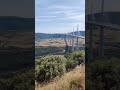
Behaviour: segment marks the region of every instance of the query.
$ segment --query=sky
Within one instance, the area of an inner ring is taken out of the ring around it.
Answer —
[[[35,32],[38,33],[38,32],[41,33],[66,33],[74,31],[72,30],[76,31],[77,29],[77,25],[79,25],[79,31],[84,31],[85,29],[85,0],[35,0]]]
[[[33,18],[35,15],[34,10],[35,12],[35,4],[34,0],[0,0],[0,16],[14,16],[28,18]]]

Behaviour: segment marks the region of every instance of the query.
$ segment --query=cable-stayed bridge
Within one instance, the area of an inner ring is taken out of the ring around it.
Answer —
[[[98,46],[97,50],[98,54],[99,57],[103,57],[105,54],[105,50],[104,52],[105,46],[105,30],[109,30],[118,31],[120,30],[120,23],[117,17],[119,17],[119,14],[115,14],[120,11],[112,12],[114,11],[110,11],[110,8],[108,11],[108,7],[105,6],[111,5],[107,3],[106,0],[101,0],[101,3],[97,4],[98,3],[89,3],[90,7],[90,8],[85,9],[89,11],[88,13],[87,11],[85,23],[86,25],[86,30],[89,36],[88,38],[87,38],[89,42],[88,43],[88,48],[89,60],[92,60],[93,58],[94,48],[93,50],[94,44],[94,32],[96,29],[99,33],[97,34],[99,35],[98,38],[99,38],[98,42]],[[97,6],[95,5],[99,5],[101,6],[99,10],[95,8]]]
[[[74,33],[74,32],[66,34],[64,40],[66,45],[65,46],[65,52],[68,52],[68,47],[71,46],[72,51],[76,50],[74,49],[79,50],[79,46],[80,48],[79,43],[79,39],[81,39],[81,42],[80,43],[82,47],[84,40],[85,42],[85,37],[81,35],[83,34],[80,33],[80,31],[78,31],[78,26],[77,29],[77,34]],[[67,43],[70,42],[69,44]],[[75,45],[76,45],[76,46],[75,47]]]
[[[85,37],[83,36],[77,35],[67,34],[67,36],[76,37],[83,39],[85,39]]]

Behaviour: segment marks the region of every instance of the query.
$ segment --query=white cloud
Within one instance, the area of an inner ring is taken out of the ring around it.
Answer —
[[[35,19],[36,22],[47,22],[52,20],[46,19]]]
[[[35,18],[47,18],[58,17],[56,16],[52,16],[48,15],[50,16],[38,16]]]
[[[36,25],[38,26],[37,27],[36,31],[43,30],[44,33],[45,32],[52,32],[50,33],[55,32],[57,33],[62,32],[71,32],[68,30],[72,30],[73,27],[77,27],[76,26],[78,23],[79,25],[80,30],[86,30],[84,29],[85,23],[85,7],[84,2],[86,1],[82,0],[50,0],[52,1],[46,0],[36,0],[39,1],[39,5],[38,3],[37,5],[38,7],[36,9],[36,19],[37,23],[40,23]],[[41,4],[40,1],[41,1],[42,1]],[[39,31],[41,32],[43,32],[41,31]]]

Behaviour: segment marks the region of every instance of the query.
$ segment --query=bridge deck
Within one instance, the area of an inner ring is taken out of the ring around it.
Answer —
[[[75,35],[67,34],[67,35],[80,38],[85,39],[85,37],[83,36]]]
[[[114,29],[120,30],[120,26],[116,24],[105,23],[101,22],[92,21],[88,21],[85,23],[92,24],[100,26],[106,27]]]

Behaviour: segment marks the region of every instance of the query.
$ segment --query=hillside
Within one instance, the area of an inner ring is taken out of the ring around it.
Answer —
[[[62,38],[53,38],[49,39],[45,39],[40,41],[36,41],[35,44],[35,46],[43,46],[44,47],[49,46],[60,47],[64,47],[66,45],[64,39]],[[85,44],[85,40],[84,39],[80,39],[79,37],[78,42],[79,47],[80,46]],[[68,39],[68,40],[67,42],[70,47],[72,44],[72,39]],[[76,38],[74,38],[74,45],[76,45]]]
[[[51,34],[39,33],[35,33],[35,38],[36,42],[38,40],[44,39],[57,38],[63,38],[64,36],[64,34]]]
[[[35,40],[37,41],[43,39],[58,38],[64,38],[65,34],[51,34],[39,33],[35,33]],[[79,31],[83,37],[84,35],[85,37],[85,31]],[[77,32],[77,31],[75,31],[74,33],[76,36]],[[70,33],[72,33],[71,31]]]
[[[65,74],[60,78],[57,78],[53,80],[53,81],[48,84],[49,83],[43,84],[44,85],[38,84],[36,82],[36,86],[35,90],[85,90],[85,66],[83,65],[81,65],[77,67],[73,70]]]
[[[35,45],[32,45],[34,40],[34,33],[33,33],[35,26],[34,22],[34,18],[27,18],[12,16],[0,16],[0,31],[1,29],[0,38],[0,48],[3,47],[1,48],[6,47],[4,48],[9,47],[16,47],[21,48],[32,47]]]
[[[78,32],[79,36],[81,33],[81,36],[85,36],[85,31],[77,31],[79,32],[75,31],[74,33],[76,36]],[[74,32],[70,32],[70,34],[72,33]]]
[[[5,32],[5,33],[2,33],[1,37],[0,35],[0,48],[3,47],[1,48],[5,47],[4,48],[10,47],[23,48],[29,48],[34,47],[34,45],[33,41],[30,40],[34,40],[34,36],[32,32],[7,32],[9,33]]]
[[[24,31],[28,30],[26,31],[34,30],[35,26],[34,22],[34,18],[25,18],[13,16],[0,16],[0,28],[3,32],[5,30],[9,31],[7,30],[12,31],[10,30],[14,31],[12,30],[16,31],[14,30],[20,31]]]

